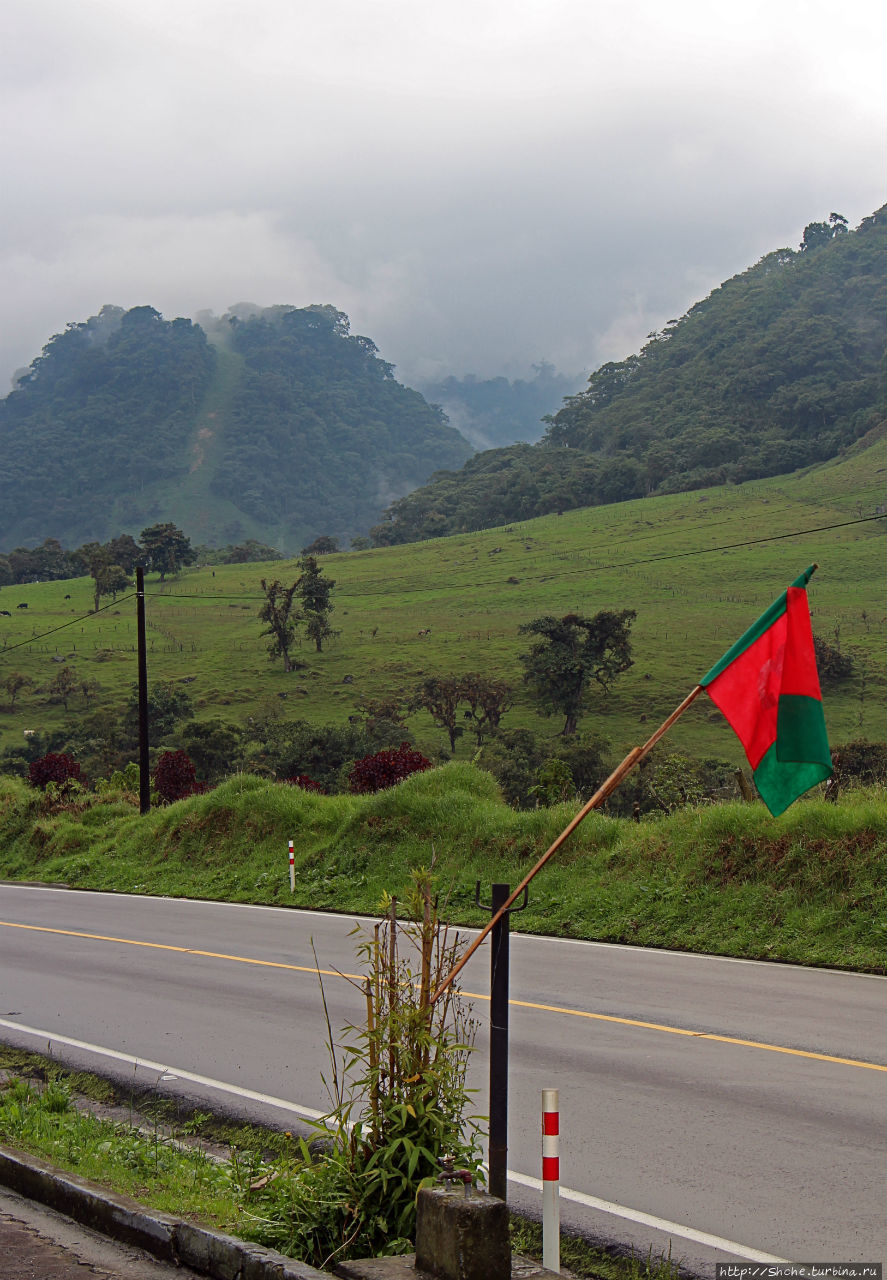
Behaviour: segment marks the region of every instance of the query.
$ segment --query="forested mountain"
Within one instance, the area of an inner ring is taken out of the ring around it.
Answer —
[[[461,471],[437,475],[431,483],[392,505],[372,536],[381,545],[486,527],[555,511],[784,473],[835,456],[887,416],[887,205],[850,232],[840,214],[808,225],[800,249],[777,249],[652,335],[639,353],[597,369],[582,392],[565,400],[539,444],[491,451],[471,457]]]
[[[533,378],[509,380],[503,376],[483,379],[471,374],[458,378],[450,376],[438,381],[419,384],[422,393],[429,401],[440,404],[450,421],[476,448],[485,449],[509,446],[517,442],[536,443],[544,433],[544,418],[556,411],[562,400],[580,389],[582,379],[559,373],[551,363],[544,360],[533,366]]]
[[[185,319],[166,320],[150,306],[124,311],[113,306],[53,337],[0,406],[0,549],[52,537],[68,545],[134,532],[158,520],[174,520],[200,541],[215,544],[258,538],[290,553],[322,533],[343,539],[366,532],[388,503],[422,483],[438,468],[458,466],[472,453],[467,441],[417,392],[400,385],[370,339],[350,334],[348,317],[330,306],[278,307],[222,317],[212,327],[212,344],[201,326]]]

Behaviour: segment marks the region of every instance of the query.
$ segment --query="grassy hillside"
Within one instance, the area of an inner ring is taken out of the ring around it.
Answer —
[[[318,796],[248,775],[235,776],[212,792],[139,817],[133,802],[107,796],[84,810],[63,811],[16,779],[0,778],[0,876],[68,883],[72,886],[374,913],[384,890],[404,895],[412,868],[433,862],[451,920],[479,925],[484,917],[472,906],[475,880],[516,883],[575,813],[574,805],[518,813],[503,804],[491,777],[466,763],[451,763],[372,796]],[[514,928],[537,932],[887,972],[887,800],[882,789],[833,805],[816,798],[799,802],[780,819],[771,819],[762,805],[720,804],[636,823],[592,814],[534,882],[527,912],[514,917]],[[289,894],[287,839],[295,838],[297,891]]]
[[[861,519],[885,506],[887,441],[881,438],[832,463],[784,478],[590,509],[480,533],[412,545],[323,557],[324,572],[336,580],[334,624],[342,633],[322,655],[302,647],[305,670],[286,676],[279,662],[269,662],[259,632],[260,578],[268,573],[291,581],[296,571],[288,562],[195,569],[163,584],[148,579],[149,681],[185,681],[199,717],[241,722],[272,710],[284,717],[345,724],[362,698],[411,688],[426,674],[478,670],[520,683],[521,623],[541,614],[636,608],[635,665],[582,722],[611,738],[615,751],[633,745],[680,701],[693,683],[802,568],[815,559],[821,566],[809,589],[815,629],[857,657],[855,677],[824,697],[832,741],[887,738],[887,601],[884,580],[887,520],[876,519],[807,534],[796,532]],[[91,614],[91,579],[3,588],[0,597],[0,660],[0,747],[21,743],[24,729],[56,730],[84,715],[84,700],[75,694],[67,712],[43,692],[64,661],[100,686],[92,707],[121,708],[135,681],[135,601],[123,600],[97,615]],[[731,732],[704,699],[674,729],[668,741],[686,752],[739,758]],[[522,689],[504,727],[527,726],[553,738],[561,723],[539,718]],[[444,748],[445,736],[421,712],[410,720],[410,737],[431,755]],[[12,710],[2,685],[13,670],[32,676],[36,688],[21,693]],[[467,734],[456,753],[468,758],[474,749]]]

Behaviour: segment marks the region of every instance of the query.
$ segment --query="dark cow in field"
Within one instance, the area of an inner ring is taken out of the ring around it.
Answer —
[[[28,603],[26,602],[22,602],[24,603],[19,603],[17,606],[18,609],[27,609],[28,607]]]
[[[12,617],[10,611],[6,610],[0,610],[0,616]]]

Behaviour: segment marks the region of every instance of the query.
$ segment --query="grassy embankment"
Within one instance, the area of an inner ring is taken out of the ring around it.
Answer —
[[[516,813],[501,802],[493,779],[466,763],[451,763],[370,797],[319,796],[247,775],[234,776],[214,791],[140,817],[131,802],[96,800],[81,811],[58,810],[18,780],[0,778],[0,875],[88,888],[374,913],[383,891],[403,893],[412,868],[434,860],[440,890],[450,898],[449,917],[459,923],[480,924],[483,918],[472,904],[475,879],[516,883],[574,814],[574,805]],[[728,804],[684,810],[637,824],[593,813],[533,884],[529,910],[515,918],[515,928],[549,934],[887,972],[887,795],[879,791],[849,793],[836,805],[816,797],[799,802],[777,820],[759,804]],[[296,894],[290,895],[286,847],[291,836],[296,848]]]
[[[524,726],[553,738],[561,721],[541,719],[521,686],[518,656],[528,645],[518,626],[542,614],[630,607],[636,609],[634,667],[593,705],[582,725],[608,736],[619,756],[673,709],[692,685],[800,570],[815,559],[822,565],[809,591],[815,630],[857,658],[854,678],[826,694],[826,713],[833,744],[860,736],[887,739],[887,606],[883,572],[886,519],[800,536],[782,536],[873,514],[884,503],[887,439],[840,459],[789,477],[567,513],[509,527],[406,546],[324,557],[323,570],[336,581],[334,624],[342,632],[322,655],[306,645],[297,653],[307,667],[289,676],[267,658],[257,618],[262,576],[293,581],[293,562],[195,569],[165,583],[148,580],[149,681],[185,680],[199,718],[220,717],[240,724],[268,713],[342,724],[363,698],[413,690],[424,676],[477,670],[514,682],[519,696],[502,727]],[[91,617],[91,579],[7,587],[0,592],[0,656],[0,688],[11,670],[31,676],[36,686],[19,694],[14,710],[0,691],[0,748],[21,743],[23,729],[55,731],[96,708],[120,709],[135,682],[135,605],[131,599]],[[719,714],[701,699],[668,736],[673,750],[740,760],[739,749]],[[87,707],[77,693],[66,710],[44,691],[63,661],[102,687]],[[410,719],[409,736],[433,757],[447,745],[444,733],[422,712]],[[469,758],[475,747],[468,733],[458,744],[457,758]],[[775,542],[717,550],[754,539],[779,536]]]
[[[42,1056],[0,1047],[0,1140],[157,1209],[272,1247],[318,1266],[328,1262],[329,1242],[320,1226],[318,1208],[316,1179],[305,1185],[304,1151],[291,1134],[233,1123],[204,1112],[187,1112],[170,1099],[153,1095],[125,1096],[106,1080],[86,1073],[67,1071]],[[619,1256],[565,1233],[561,1241],[561,1260],[576,1276],[607,1280],[680,1280],[680,1269],[668,1258]],[[513,1249],[540,1259],[542,1245],[540,1224],[512,1215]]]

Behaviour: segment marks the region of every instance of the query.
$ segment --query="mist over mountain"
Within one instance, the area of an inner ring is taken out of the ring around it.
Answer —
[[[0,404],[0,548],[54,536],[66,546],[109,537],[171,519],[201,543],[216,544],[255,538],[291,553],[322,533],[344,540],[367,531],[385,507],[443,467],[458,467],[472,452],[470,445],[420,393],[400,384],[369,338],[351,334],[348,317],[331,306],[252,308],[245,304],[221,317],[204,316],[207,329],[186,319],[166,320],[150,305],[126,310],[111,306],[54,336]]]
[[[434,382],[420,381],[418,385],[426,399],[441,406],[452,424],[478,449],[489,449],[519,442],[535,443],[542,437],[545,429],[544,419],[557,411],[566,397],[580,391],[584,378],[560,373],[551,362],[543,360],[533,366],[533,377],[510,380],[503,376],[484,379],[470,373],[461,378],[450,376]]]
[[[650,337],[639,353],[604,365],[549,419],[543,440],[475,454],[458,472],[448,472],[392,505],[372,536],[380,545],[468,531],[557,511],[782,474],[835,457],[887,417],[887,205],[850,230],[840,213],[807,225],[800,247],[775,249]]]

